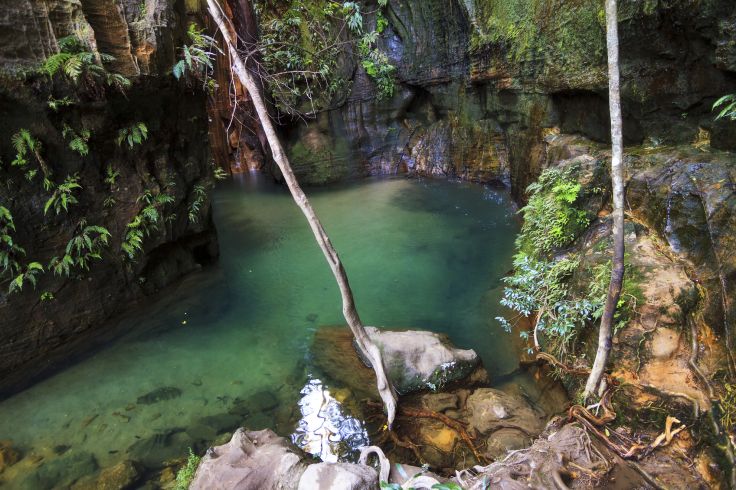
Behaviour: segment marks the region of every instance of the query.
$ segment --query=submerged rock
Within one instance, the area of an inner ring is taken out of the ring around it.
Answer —
[[[433,332],[413,330],[401,331],[383,330],[373,327],[366,327],[367,334],[382,352],[388,373],[398,392],[403,394],[424,389],[436,390],[449,383],[459,381],[469,376],[480,363],[480,359],[476,352],[471,349],[460,349],[453,346],[446,335]]]
[[[6,440],[2,440],[0,443],[0,474],[8,467],[13,465],[21,459],[21,454],[12,446],[12,441]]]
[[[161,387],[137,398],[137,403],[143,405],[149,405],[168,400],[180,397],[182,392],[179,388],[173,387]]]
[[[140,469],[136,463],[127,459],[115,465],[104,469],[95,477],[89,476],[82,479],[75,483],[70,490],[124,490],[130,488],[137,482],[141,475]]]
[[[37,490],[42,489],[63,488],[72,484],[76,481],[85,476],[94,473],[97,469],[97,463],[92,454],[86,453],[76,453],[70,455],[44,462],[37,470],[26,477],[20,484],[20,488]]]
[[[191,436],[180,429],[172,429],[168,431],[156,434],[146,438],[138,440],[127,449],[128,458],[138,461],[149,468],[156,469],[163,467],[168,460],[177,458],[186,453],[188,449],[194,445],[194,441]]]

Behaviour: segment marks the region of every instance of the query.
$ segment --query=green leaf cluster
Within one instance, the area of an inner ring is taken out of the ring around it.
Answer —
[[[123,256],[130,260],[134,260],[136,256],[143,248],[143,240],[153,232],[157,230],[161,219],[160,209],[167,205],[174,202],[174,198],[166,193],[160,193],[155,195],[149,190],[147,190],[136,200],[144,205],[136,216],[127,224],[125,236],[121,245],[121,249]]]
[[[213,61],[216,55],[217,44],[215,39],[205,34],[203,29],[199,28],[196,23],[190,23],[187,34],[192,44],[181,46],[182,58],[173,66],[172,71],[173,76],[178,80],[190,74],[195,78],[202,79],[205,83],[213,69]]]
[[[76,36],[72,35],[57,40],[60,52],[46,58],[39,69],[40,72],[51,78],[61,75],[76,85],[84,82],[93,85],[100,83],[118,89],[122,91],[130,86],[130,80],[118,73],[112,73],[106,70],[103,64],[116,60],[113,56],[101,53],[94,53],[88,50]]]
[[[189,222],[193,224],[198,222],[200,212],[201,208],[204,204],[207,195],[205,187],[202,185],[198,184],[193,187],[192,194],[193,198],[190,204],[189,203],[188,216]]]
[[[120,146],[125,143],[131,148],[138,144],[142,144],[148,137],[148,129],[144,122],[138,122],[126,127],[119,129],[116,139],[116,144]]]
[[[194,454],[190,447],[186,464],[177,472],[174,490],[187,490],[195,474],[201,460],[201,458]]]
[[[728,94],[718,99],[713,105],[712,110],[716,110],[720,109],[719,113],[715,118],[716,120],[725,119],[732,120],[732,121],[736,120],[736,94]]]
[[[89,152],[88,142],[91,136],[91,132],[87,129],[83,129],[78,133],[65,123],[62,130],[62,134],[64,138],[69,140],[68,146],[73,151],[78,153],[82,156],[87,156]]]
[[[69,276],[71,271],[74,267],[87,271],[92,260],[101,260],[101,256],[102,250],[108,246],[111,235],[107,229],[101,226],[92,225],[88,225],[84,217],[78,224],[76,233],[69,241],[66,246],[64,255],[60,257],[53,257],[49,264],[49,270],[53,271],[54,275],[62,275]]]
[[[49,209],[53,208],[57,216],[63,211],[68,212],[68,206],[79,203],[75,195],[75,192],[83,188],[79,182],[79,176],[75,174],[76,175],[66,177],[63,183],[57,186],[54,190],[51,196],[46,202],[44,206],[44,216],[48,213]]]

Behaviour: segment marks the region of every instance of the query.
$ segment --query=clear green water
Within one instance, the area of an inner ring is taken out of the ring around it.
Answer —
[[[303,218],[284,189],[248,176],[223,186],[216,192],[215,215],[222,253],[219,264],[189,278],[148,310],[128,320],[128,334],[90,357],[0,403],[0,439],[11,439],[26,457],[0,476],[11,487],[44,488],[51,477],[60,484],[96,466],[105,467],[127,458],[168,459],[183,456],[190,446],[202,451],[208,440],[234,423],[260,429],[268,425],[284,436],[292,433],[299,418],[299,392],[310,379],[310,339],[318,326],[342,324],[338,290]],[[477,349],[492,377],[511,372],[519,362],[513,339],[499,329],[493,318],[499,314],[500,279],[510,267],[514,239],[518,229],[507,193],[468,183],[400,179],[368,181],[308,193],[344,262],[352,284],[360,314],[367,325],[427,329],[447,333],[458,346]],[[176,388],[148,405],[138,398],[160,387]],[[55,460],[62,469],[55,474]]]

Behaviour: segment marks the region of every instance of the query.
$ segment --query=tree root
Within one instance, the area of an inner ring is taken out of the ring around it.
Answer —
[[[467,431],[463,423],[447,416],[441,413],[427,410],[404,407],[399,407],[398,414],[400,417],[419,418],[429,418],[438,420],[456,432],[471,451],[478,463],[482,464],[488,460],[480,455],[473,441],[474,439]],[[524,432],[529,435],[529,433],[522,428],[508,424],[509,428],[513,428]],[[368,406],[378,407],[379,405],[371,401],[367,401]],[[505,427],[500,427],[494,430],[499,430]],[[423,459],[417,458],[421,461]]]

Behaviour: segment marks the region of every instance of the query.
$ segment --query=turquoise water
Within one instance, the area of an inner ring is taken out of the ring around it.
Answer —
[[[46,488],[51,480],[60,485],[125,459],[136,459],[152,469],[186,454],[188,447],[201,450],[235,426],[270,427],[285,436],[293,433],[315,384],[310,367],[310,339],[318,326],[343,324],[338,289],[304,219],[284,189],[249,174],[219,187],[215,197],[215,218],[221,246],[220,263],[190,277],[140,315],[126,320],[128,334],[86,359],[0,403],[0,440],[9,438],[25,457],[0,475],[0,481],[13,487]],[[510,269],[514,238],[518,228],[507,192],[468,183],[397,178],[371,181],[308,192],[313,203],[344,262],[362,318],[367,325],[432,330],[447,333],[457,346],[477,349],[492,377],[513,371],[519,361],[513,339],[499,328],[493,318],[499,314],[500,279]],[[350,422],[358,439],[364,436],[359,420]]]

